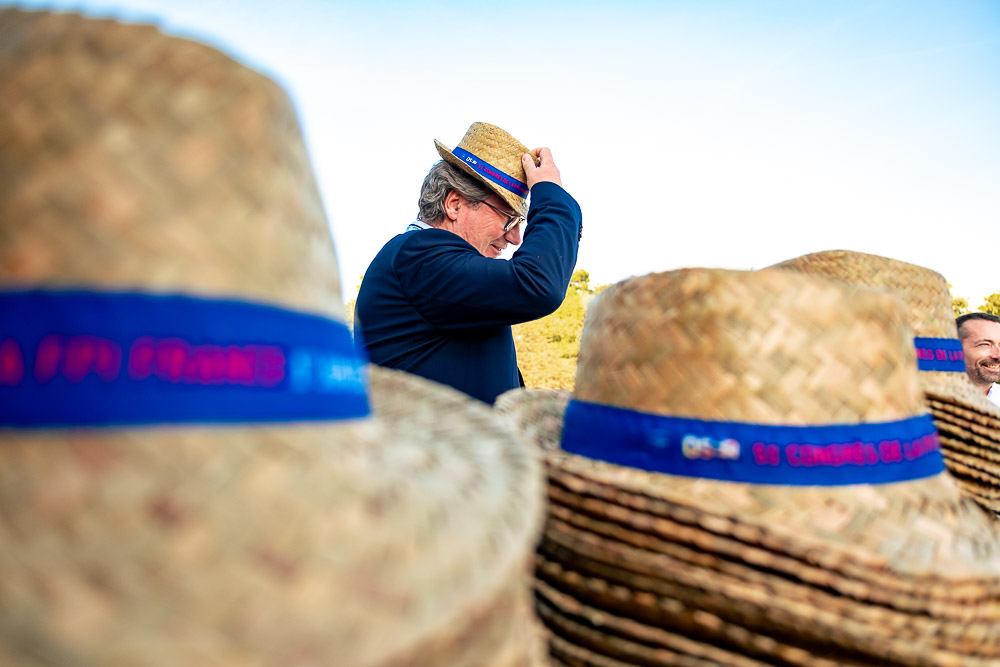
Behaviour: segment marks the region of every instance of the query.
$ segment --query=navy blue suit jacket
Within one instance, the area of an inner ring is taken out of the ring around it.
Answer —
[[[355,343],[365,347],[372,363],[406,371],[453,387],[489,404],[502,392],[521,386],[511,325],[540,318],[561,306],[577,257],[582,212],[577,202],[556,183],[541,182],[532,187],[528,220],[521,245],[509,261],[487,258],[453,232],[433,228],[406,232],[391,239],[375,257],[364,276],[355,306]]]

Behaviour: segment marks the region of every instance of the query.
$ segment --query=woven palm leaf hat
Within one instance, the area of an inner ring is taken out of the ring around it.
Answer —
[[[538,453],[516,440],[490,410],[450,389],[400,373],[367,369],[355,355],[344,319],[334,248],[292,106],[276,84],[206,45],[163,35],[153,27],[65,14],[7,9],[0,11],[0,361],[0,665],[522,665],[542,658],[544,649],[532,607],[529,564],[542,517],[543,475]]]
[[[591,304],[584,326],[574,392],[516,390],[502,395],[495,405],[527,439],[545,451],[550,504],[536,563],[536,605],[551,634],[550,652],[566,664],[993,664],[1000,656],[1000,546],[995,520],[961,493],[943,467],[937,436],[918,387],[916,361],[902,303],[891,294],[786,271],[687,269],[632,278],[610,287]]]
[[[949,287],[945,277],[930,269],[886,257],[845,250],[833,250],[809,254],[777,264],[774,268],[792,270],[857,285],[890,290],[904,302],[918,357],[919,381],[940,436],[946,464],[963,490],[991,511],[1000,512],[1000,410],[972,385],[967,375],[960,342],[957,337]]]
[[[497,194],[522,216],[527,216],[529,190],[521,158],[529,149],[507,132],[497,126],[481,122],[475,122],[470,127],[461,141],[453,150],[440,141],[435,140],[435,145],[442,158],[448,163],[480,181]]]

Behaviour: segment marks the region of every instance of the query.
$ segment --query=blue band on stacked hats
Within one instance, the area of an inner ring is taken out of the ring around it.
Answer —
[[[962,343],[957,339],[943,338],[915,337],[914,342],[916,349],[919,371],[935,371],[966,372]]]
[[[370,414],[363,360],[357,356],[347,327],[338,321],[261,304],[170,295],[115,292],[30,290],[0,292],[0,427],[44,427],[168,423],[253,423],[351,419]]]
[[[944,471],[939,439],[932,420],[928,414],[892,422],[812,426],[779,426],[702,420],[655,415],[571,399],[565,413],[562,448],[569,453],[644,470],[683,476],[764,484],[828,486],[885,483],[921,479]]]
[[[462,160],[469,166],[491,182],[495,183],[521,197],[527,197],[529,190],[527,184],[518,180],[475,155],[457,146],[452,152],[457,157]]]

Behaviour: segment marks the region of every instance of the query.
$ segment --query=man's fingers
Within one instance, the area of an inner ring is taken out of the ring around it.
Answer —
[[[534,149],[532,152],[522,155],[522,161],[527,179],[529,188],[533,186],[536,182],[544,182],[542,181],[554,182],[561,185],[561,181],[558,169],[554,163],[550,149],[544,147]]]
[[[533,182],[534,173],[537,169],[533,156],[528,153],[522,154],[522,165],[530,187]]]

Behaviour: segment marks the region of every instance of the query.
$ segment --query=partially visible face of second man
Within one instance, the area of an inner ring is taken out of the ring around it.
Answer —
[[[1000,322],[996,322],[986,319],[966,319],[959,328],[959,337],[962,342],[968,377],[984,393],[988,392],[993,383],[1000,381]]]

